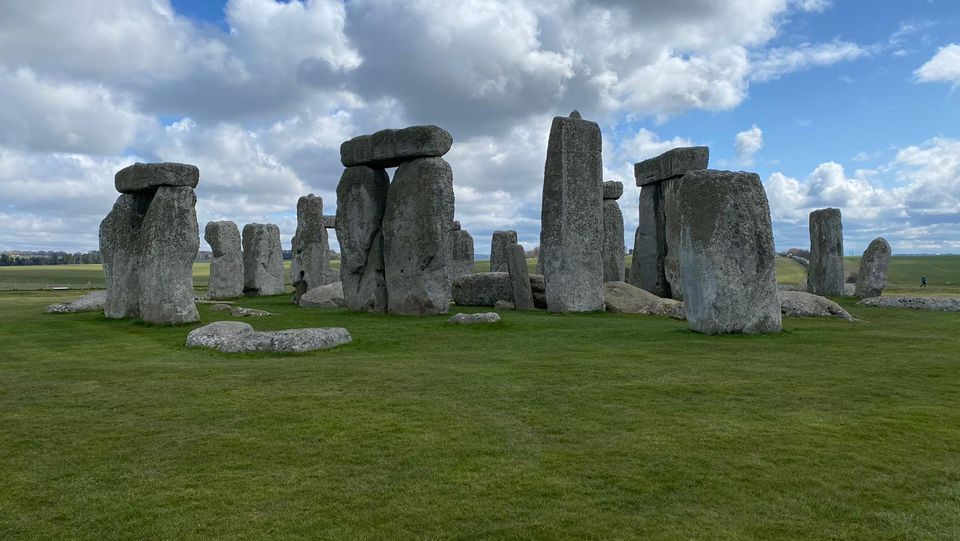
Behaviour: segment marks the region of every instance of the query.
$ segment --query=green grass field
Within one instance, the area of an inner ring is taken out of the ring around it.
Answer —
[[[354,343],[331,351],[296,355],[228,355],[182,347],[189,327],[158,328],[131,321],[110,321],[97,314],[44,315],[45,304],[76,296],[69,292],[0,292],[0,530],[1,539],[389,539],[412,538],[525,539],[958,539],[960,534],[960,320],[955,314],[868,308],[840,300],[860,321],[786,319],[782,335],[707,337],[688,332],[684,322],[663,318],[607,314],[569,315],[505,312],[503,324],[489,328],[449,327],[443,317],[410,318],[299,309],[284,296],[244,300],[240,303],[279,314],[251,322],[259,329],[341,325],[352,331]],[[200,307],[203,324],[224,317]]]

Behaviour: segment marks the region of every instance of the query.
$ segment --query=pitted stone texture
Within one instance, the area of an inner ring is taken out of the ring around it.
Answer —
[[[336,216],[327,215],[322,217],[322,221],[323,227],[327,229],[336,229]]]
[[[623,183],[619,181],[605,181],[603,184],[603,200],[617,200],[623,195]]]
[[[836,303],[826,298],[805,292],[795,291],[779,291],[782,315],[793,317],[836,317],[846,320],[855,320],[852,316]]]
[[[72,313],[103,310],[106,299],[106,290],[99,290],[86,294],[75,300],[70,302],[53,304],[47,306],[45,311],[48,313]]]
[[[680,254],[680,271],[682,275],[686,315],[691,329],[706,334],[731,333],[768,333],[781,331],[781,309],[777,291],[774,248],[769,207],[759,176],[751,173],[703,170],[687,173],[679,184],[677,193],[681,227]]]
[[[888,242],[882,237],[873,240],[863,254],[860,262],[855,292],[855,296],[862,298],[879,297],[886,285],[887,269],[892,257],[892,250]]]
[[[269,316],[274,315],[267,311],[252,308],[238,307],[231,307],[229,311],[231,316],[236,317],[258,317]]]
[[[843,236],[841,210],[834,208],[827,208],[811,212],[809,216],[810,248],[810,261],[807,280],[809,292],[819,295],[826,295],[839,296],[844,294],[843,243]]]
[[[502,300],[498,300],[494,305],[494,308],[498,310],[516,310],[514,303]]]
[[[534,305],[529,275],[526,262],[525,251],[521,245],[514,244],[511,248],[507,261],[508,271],[511,283],[511,287],[513,295],[513,302],[515,310],[532,310]]]
[[[210,275],[207,296],[211,299],[221,299],[237,297],[243,293],[244,271],[240,231],[235,223],[231,221],[213,221],[206,223],[204,237],[211,248],[213,255],[210,265]]]
[[[452,261],[451,225],[454,217],[453,175],[449,164],[441,158],[423,158],[405,163],[398,168],[388,193],[383,222],[383,240],[385,273],[388,295],[388,311],[395,314],[422,315],[446,313],[448,309],[452,276],[450,265]]]
[[[911,297],[874,297],[861,300],[858,304],[866,306],[902,308],[931,311],[960,312],[960,299],[956,298]]]
[[[452,295],[454,303],[461,306],[494,306],[498,300],[513,302],[513,289],[508,272],[497,272],[493,273],[477,273],[460,276],[453,280]]]
[[[630,283],[659,297],[671,297],[670,287],[665,275],[665,261],[667,253],[666,230],[666,222],[664,207],[663,185],[658,183],[642,187],[639,199],[639,223],[635,236],[633,258],[630,275]]]
[[[157,324],[180,324],[196,321],[200,318],[194,302],[193,279],[193,264],[199,250],[199,229],[195,211],[196,197],[192,188],[185,186],[175,187],[161,186],[157,190],[143,219],[140,234],[141,252],[139,274],[140,288],[139,309],[142,320]]]
[[[635,178],[637,187],[683,176],[686,172],[707,169],[709,160],[709,148],[705,146],[698,147],[681,147],[672,149],[654,158],[648,159],[635,164],[634,169]]]
[[[160,186],[183,187],[195,188],[199,180],[199,169],[194,165],[170,162],[158,163],[138,163],[119,170],[115,175],[115,189],[121,193],[132,193],[153,190]]]
[[[679,256],[680,252],[680,237],[681,231],[677,193],[682,177],[663,182],[659,184],[663,199],[663,220],[664,231],[663,235],[666,249],[663,260],[663,274],[668,286],[668,297],[678,300],[684,300]]]
[[[253,223],[244,226],[242,235],[244,270],[244,293],[248,295],[274,295],[284,293],[284,271],[279,229],[276,224],[263,224]]]
[[[326,272],[330,269],[329,258],[329,243],[325,217],[323,215],[323,199],[312,194],[298,198],[297,209],[297,227],[295,235],[292,239],[291,282],[305,281],[308,289],[326,284]]]
[[[490,324],[497,323],[501,321],[499,314],[492,312],[488,312],[486,313],[477,313],[473,314],[459,313],[448,319],[448,323],[465,325],[484,324]]]
[[[490,255],[490,272],[508,272],[507,262],[514,245],[517,245],[518,239],[516,231],[510,230],[498,230],[493,233],[492,237]]]
[[[223,311],[229,312],[233,308],[232,304],[222,303],[216,303],[208,306],[208,311],[214,312]]]
[[[122,194],[117,200],[112,209],[100,224],[99,235],[99,242],[106,285],[107,298],[103,309],[107,318],[119,318],[136,317],[140,315],[139,301],[140,293],[140,283],[138,274],[140,255],[140,230],[145,210],[149,203],[150,197],[145,195]]]
[[[240,322],[220,321],[195,329],[188,334],[186,341],[186,347],[205,347],[228,353],[247,352],[280,352],[297,353],[331,348],[352,342],[350,334],[345,328],[307,328],[260,332],[256,331],[248,324]]]
[[[685,319],[683,303],[672,299],[666,299],[658,297],[647,291],[624,282],[608,282],[603,284],[606,311],[613,313],[621,313],[664,316],[680,319]]]
[[[351,311],[385,312],[387,308],[387,292],[384,269],[382,223],[390,182],[385,170],[359,166],[346,168],[337,187],[336,233],[341,252],[340,278],[346,305]]]
[[[474,255],[474,242],[472,237],[467,230],[459,229],[454,229],[451,234],[452,242],[452,262],[451,266],[453,278],[472,273],[475,264]]]
[[[843,290],[843,296],[851,297],[855,296],[856,290],[856,284],[852,283],[844,283]]]
[[[304,308],[309,308],[332,309],[341,307],[345,305],[344,294],[341,281],[314,288],[310,290],[300,297],[298,304]]]
[[[452,225],[451,229],[454,231],[457,231],[462,229],[461,223],[457,220],[452,221]]]
[[[604,237],[602,250],[603,266],[603,282],[620,282],[624,281],[625,268],[624,223],[622,212],[616,200],[606,198],[603,202],[603,217]]]
[[[369,135],[358,136],[343,143],[340,148],[342,164],[346,167],[363,166],[378,168],[396,167],[405,162],[421,158],[440,157],[444,155],[450,150],[453,140],[449,132],[437,126],[423,125],[397,129],[385,129]]]
[[[532,274],[530,276],[531,288],[534,301],[534,305],[536,308],[547,309],[545,282],[544,276],[541,274]]]
[[[603,310],[603,263],[601,254],[603,241],[601,132],[597,123],[582,120],[577,113],[569,118],[555,117],[551,127],[546,158],[542,199],[540,257],[545,278],[548,310],[555,312],[582,312]]]

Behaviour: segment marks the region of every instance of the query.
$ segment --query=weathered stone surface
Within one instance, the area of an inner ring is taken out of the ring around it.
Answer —
[[[206,223],[204,237],[211,248],[213,255],[210,265],[210,275],[207,294],[209,299],[220,299],[238,297],[243,293],[244,271],[240,232],[236,224],[231,221],[213,221]]]
[[[659,183],[641,187],[639,202],[639,223],[635,236],[633,258],[630,275],[632,284],[659,297],[671,297],[670,287],[665,275],[665,261],[667,253],[666,230],[666,222],[664,211],[663,185]]]
[[[284,293],[284,272],[279,229],[276,224],[261,224],[253,223],[244,226],[242,235],[244,270],[244,293],[248,295],[274,295]]]
[[[516,310],[514,303],[502,300],[498,300],[494,305],[494,308],[498,310]]]
[[[336,229],[336,216],[327,215],[322,217],[322,221],[323,227],[327,229]]]
[[[86,294],[75,300],[70,302],[53,304],[47,306],[45,311],[48,313],[73,313],[89,311],[98,311],[103,310],[106,300],[106,290],[98,290]]]
[[[454,215],[453,175],[449,164],[441,158],[421,158],[403,163],[397,170],[389,190],[382,224],[385,273],[388,295],[388,312],[396,314],[419,315],[446,313],[448,309],[452,275],[450,266],[452,259],[451,227]]]
[[[337,188],[336,234],[340,245],[341,255],[340,277],[346,306],[352,311],[385,312],[387,308],[387,292],[384,269],[382,223],[390,182],[385,170],[359,166],[347,168],[343,173]]]
[[[451,226],[452,231],[457,231],[462,229],[461,223],[457,220],[452,221],[452,228]]]
[[[513,297],[513,303],[516,310],[533,310],[534,304],[529,276],[524,249],[521,245],[515,244],[511,248],[510,252],[507,256],[508,272],[510,278]]]
[[[665,316],[680,319],[685,319],[684,306],[682,302],[671,299],[660,298],[645,290],[624,282],[608,282],[603,284],[606,309],[607,312]]]
[[[624,223],[622,212],[616,200],[606,198],[603,202],[603,220],[604,234],[602,250],[603,266],[603,282],[620,282],[624,280],[625,268]]]
[[[605,181],[603,184],[603,192],[602,196],[604,200],[617,200],[623,195],[623,183],[619,181]]]
[[[690,329],[707,334],[728,333],[767,333],[781,331],[781,312],[776,283],[775,256],[769,207],[763,187],[758,176],[751,173],[703,170],[688,172],[679,183],[677,195],[681,227],[680,260],[686,314]]]
[[[453,278],[463,275],[472,273],[475,264],[474,257],[474,242],[472,237],[467,230],[459,229],[454,229],[451,234],[452,242],[452,258],[451,269]]]
[[[449,132],[437,126],[426,125],[422,126],[414,126],[401,129],[385,129],[372,134],[355,137],[343,143],[340,148],[342,162],[345,167],[366,166],[377,168],[386,168],[398,166],[405,162],[421,158],[440,157],[444,155],[450,150],[453,140]]]
[[[352,342],[352,338],[347,330],[342,328],[308,328],[263,332],[255,331],[251,325],[242,322],[220,321],[195,329],[188,334],[186,341],[186,347],[202,347],[215,349],[222,352],[234,353],[239,352],[304,352],[331,348]]]
[[[490,253],[490,272],[508,272],[507,262],[513,248],[513,246],[517,245],[518,239],[516,231],[510,230],[498,230],[493,232]]]
[[[199,229],[195,211],[196,197],[192,188],[185,186],[173,187],[161,186],[157,190],[144,216],[140,232],[139,295],[139,311],[143,320],[157,324],[179,324],[197,321],[199,317],[194,301],[193,282],[193,264],[199,250]]]
[[[668,296],[676,300],[684,300],[680,267],[680,239],[681,229],[679,215],[678,197],[677,196],[679,184],[683,177],[659,183],[663,199],[663,222],[664,232],[663,236],[666,248],[666,252],[663,258],[663,275],[666,280],[668,288]]]
[[[547,309],[545,282],[543,274],[534,274],[530,276],[531,288],[535,307],[541,309]]]
[[[330,269],[329,258],[329,243],[325,218],[323,214],[323,199],[312,194],[298,198],[297,209],[297,229],[292,241],[291,282],[304,281],[308,289],[326,284],[326,272]]]
[[[601,254],[603,241],[601,132],[597,123],[581,120],[577,114],[567,118],[555,116],[551,127],[545,164],[542,201],[540,254],[545,278],[548,310],[555,312],[578,312],[603,310],[603,263]]]
[[[140,195],[123,194],[116,201],[111,211],[100,224],[99,235],[99,242],[106,285],[107,298],[104,309],[107,318],[139,317],[139,279],[138,274],[140,251],[140,230],[143,214],[150,200]]]
[[[299,300],[298,305],[304,308],[309,308],[332,309],[345,306],[346,302],[344,297],[344,293],[341,281],[314,288],[305,293]]]
[[[905,308],[929,311],[960,312],[960,299],[956,298],[911,297],[900,297],[874,297],[861,300],[858,304],[867,306],[901,308]]]
[[[844,283],[843,292],[843,296],[851,297],[855,296],[856,288],[856,284],[852,283]]]
[[[879,297],[886,285],[886,272],[892,257],[892,250],[888,242],[882,237],[873,240],[861,256],[855,292],[855,296],[862,298]]]
[[[498,300],[513,302],[513,288],[508,272],[496,272],[494,273],[477,273],[460,276],[453,280],[452,289],[452,297],[455,304],[462,306],[494,306]]]
[[[829,295],[838,296],[844,294],[843,243],[843,237],[841,211],[835,208],[827,208],[811,212],[809,216],[810,248],[811,253],[807,279],[809,292],[819,295]]]
[[[267,311],[257,309],[241,307],[230,307],[230,315],[234,317],[256,317],[269,316],[274,315]]]
[[[500,316],[494,312],[488,312],[486,313],[476,313],[472,314],[460,313],[456,314],[448,319],[448,323],[465,325],[484,324],[491,324],[501,322]]]
[[[797,291],[786,291],[780,290],[779,294],[781,305],[781,311],[783,315],[793,317],[837,317],[846,320],[855,320],[852,316],[836,303],[826,298],[809,293]]]
[[[216,303],[208,306],[208,311],[215,312],[221,311],[225,311],[229,312],[233,307],[231,304],[223,303]]]
[[[183,187],[195,188],[199,181],[199,170],[196,166],[187,164],[167,162],[161,163],[138,163],[119,170],[115,175],[115,186],[117,191],[121,193],[132,193],[152,190],[160,186]]]
[[[643,186],[682,176],[688,172],[707,168],[709,159],[709,148],[705,146],[699,147],[681,147],[672,149],[654,158],[648,159],[635,164],[634,171],[637,186]]]

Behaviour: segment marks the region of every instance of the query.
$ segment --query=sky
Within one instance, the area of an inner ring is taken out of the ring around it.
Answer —
[[[858,255],[874,237],[885,236],[896,253],[960,253],[960,3],[952,0],[853,1],[835,0],[390,0],[224,1],[114,0],[64,2],[57,0],[6,0],[0,3],[0,250],[97,250],[99,223],[115,202],[114,172],[136,161],[191,162],[201,169],[197,209],[200,226],[210,220],[278,223],[287,249],[296,226],[296,199],[310,192],[323,196],[326,214],[334,214],[341,142],[358,135],[415,124],[437,124],[454,135],[453,149],[445,156],[453,168],[457,219],[474,235],[477,254],[488,254],[492,231],[513,228],[528,249],[538,244],[543,168],[551,118],[575,110],[602,126],[604,179],[624,181],[623,209],[628,249],[638,222],[638,196],[631,165],[677,146],[709,145],[711,168],[757,172],[770,202],[777,250],[809,246],[807,219],[810,210],[831,206],[842,209],[846,254]]]

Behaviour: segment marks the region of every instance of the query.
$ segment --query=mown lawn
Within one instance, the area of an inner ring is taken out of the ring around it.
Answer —
[[[354,343],[331,351],[297,355],[228,355],[183,348],[188,327],[160,328],[90,314],[45,315],[42,307],[69,293],[0,293],[0,515],[1,539],[273,539],[529,538],[782,539],[960,539],[960,316],[869,308],[839,300],[862,321],[787,319],[781,335],[707,337],[688,332],[684,322],[663,318],[609,314],[561,315],[506,312],[503,324],[486,328],[449,327],[443,317],[408,318],[298,309],[285,296],[242,300],[241,305],[271,310],[279,315],[251,322],[259,329],[311,326],[345,326],[353,333]],[[200,308],[204,323],[224,317]]]

